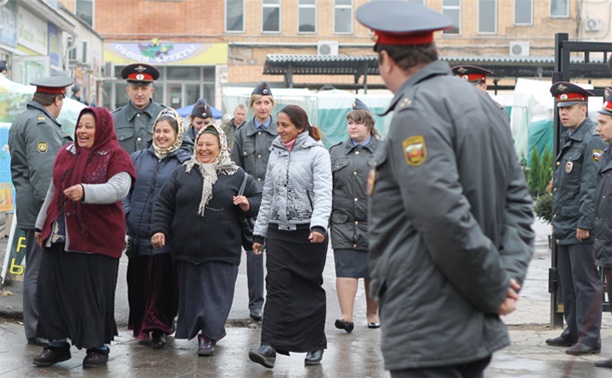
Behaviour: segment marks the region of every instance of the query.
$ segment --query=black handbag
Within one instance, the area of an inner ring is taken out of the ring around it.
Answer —
[[[245,216],[241,214],[239,217],[241,228],[241,243],[243,248],[247,251],[252,250],[254,241],[253,238],[253,232],[255,220],[253,218]],[[245,172],[244,179],[240,187],[237,195],[239,196],[243,195],[246,184],[249,175]]]

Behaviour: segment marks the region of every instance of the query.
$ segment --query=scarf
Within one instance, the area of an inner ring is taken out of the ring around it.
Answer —
[[[167,148],[162,148],[157,145],[154,137],[152,143],[156,157],[160,160],[164,159],[166,157],[171,153],[177,150],[181,147],[183,140],[184,133],[183,120],[181,116],[177,113],[175,109],[171,108],[164,108],[159,114],[156,119],[154,123],[153,130],[155,130],[155,126],[158,122],[162,116],[168,117],[173,119],[177,121],[178,125],[178,130],[176,134],[176,138],[173,144]]]
[[[200,217],[205,217],[205,209],[207,204],[213,197],[213,186],[216,182],[218,178],[218,174],[232,175],[236,173],[238,167],[230,158],[227,143],[227,139],[223,130],[217,125],[211,124],[201,129],[197,134],[194,142],[196,146],[194,153],[190,160],[186,161],[184,165],[188,174],[194,167],[199,171],[203,179],[202,194],[197,213]],[[212,163],[201,163],[196,158],[197,141],[206,130],[213,128],[217,131],[220,147],[220,153]]]

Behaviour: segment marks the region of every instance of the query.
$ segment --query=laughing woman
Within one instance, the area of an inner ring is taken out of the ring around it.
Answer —
[[[151,347],[156,349],[163,348],[166,343],[166,335],[173,333],[173,322],[178,310],[178,287],[175,269],[170,256],[171,248],[170,244],[158,249],[152,248],[150,240],[151,231],[150,227],[153,208],[161,189],[168,178],[176,168],[189,159],[191,155],[180,147],[183,141],[183,122],[179,114],[173,108],[166,108],[160,112],[154,124],[152,144],[146,149],[137,151],[130,155],[136,168],[137,179],[133,188],[123,202],[127,220],[127,232],[131,240],[129,251],[129,262],[127,271],[128,299],[130,309],[128,327],[137,339],[143,341],[151,340]]]

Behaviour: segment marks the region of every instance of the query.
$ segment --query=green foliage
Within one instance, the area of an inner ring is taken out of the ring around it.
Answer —
[[[545,221],[550,224],[552,221],[552,193],[548,191],[536,197],[535,202],[534,211],[537,217]]]
[[[535,197],[537,197],[547,192],[547,189],[552,178],[553,160],[552,153],[546,148],[541,156],[535,147],[532,153],[530,166],[526,173],[527,182],[530,193]]]

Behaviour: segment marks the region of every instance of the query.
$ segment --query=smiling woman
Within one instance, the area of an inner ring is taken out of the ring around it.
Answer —
[[[89,149],[93,146],[95,139],[96,124],[95,119],[93,114],[89,113],[84,113],[80,118],[76,128],[77,142],[78,146],[80,147]]]

